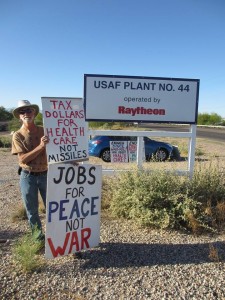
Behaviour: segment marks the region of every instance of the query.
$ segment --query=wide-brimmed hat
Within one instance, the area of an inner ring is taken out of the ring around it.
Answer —
[[[19,118],[19,114],[20,116],[19,111],[23,108],[33,108],[35,111],[35,118],[39,112],[39,108],[38,105],[32,104],[27,100],[19,100],[18,102],[18,106],[17,108],[13,110],[13,114],[18,120]]]

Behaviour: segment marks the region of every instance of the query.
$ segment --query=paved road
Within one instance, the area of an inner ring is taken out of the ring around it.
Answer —
[[[206,138],[215,140],[225,142],[225,128],[205,127],[197,127],[197,138]],[[182,125],[164,124],[150,123],[147,123],[143,124],[139,124],[139,127],[143,127],[148,128],[152,130],[169,131],[181,132],[184,131],[184,132],[189,131],[189,126],[187,125]]]

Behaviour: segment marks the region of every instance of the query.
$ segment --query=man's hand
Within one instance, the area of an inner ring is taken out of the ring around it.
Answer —
[[[44,148],[49,141],[49,140],[48,136],[43,136],[41,139],[40,145]]]
[[[48,136],[44,136],[42,137],[41,138],[40,143],[36,148],[29,152],[25,153],[18,153],[19,159],[20,162],[26,164],[38,156],[41,152],[45,151],[46,145],[49,141],[49,140]]]

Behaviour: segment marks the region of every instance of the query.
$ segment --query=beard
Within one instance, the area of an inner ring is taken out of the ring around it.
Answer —
[[[33,123],[34,119],[34,117],[24,117],[23,120],[23,122],[27,123],[30,124],[28,123]]]

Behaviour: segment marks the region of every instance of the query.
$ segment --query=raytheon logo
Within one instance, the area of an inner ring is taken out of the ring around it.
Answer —
[[[130,115],[134,116],[138,114],[145,115],[164,115],[166,114],[165,109],[153,109],[147,108],[149,109],[142,107],[130,108],[122,106],[119,106],[118,109],[118,113],[121,114],[132,114]]]

